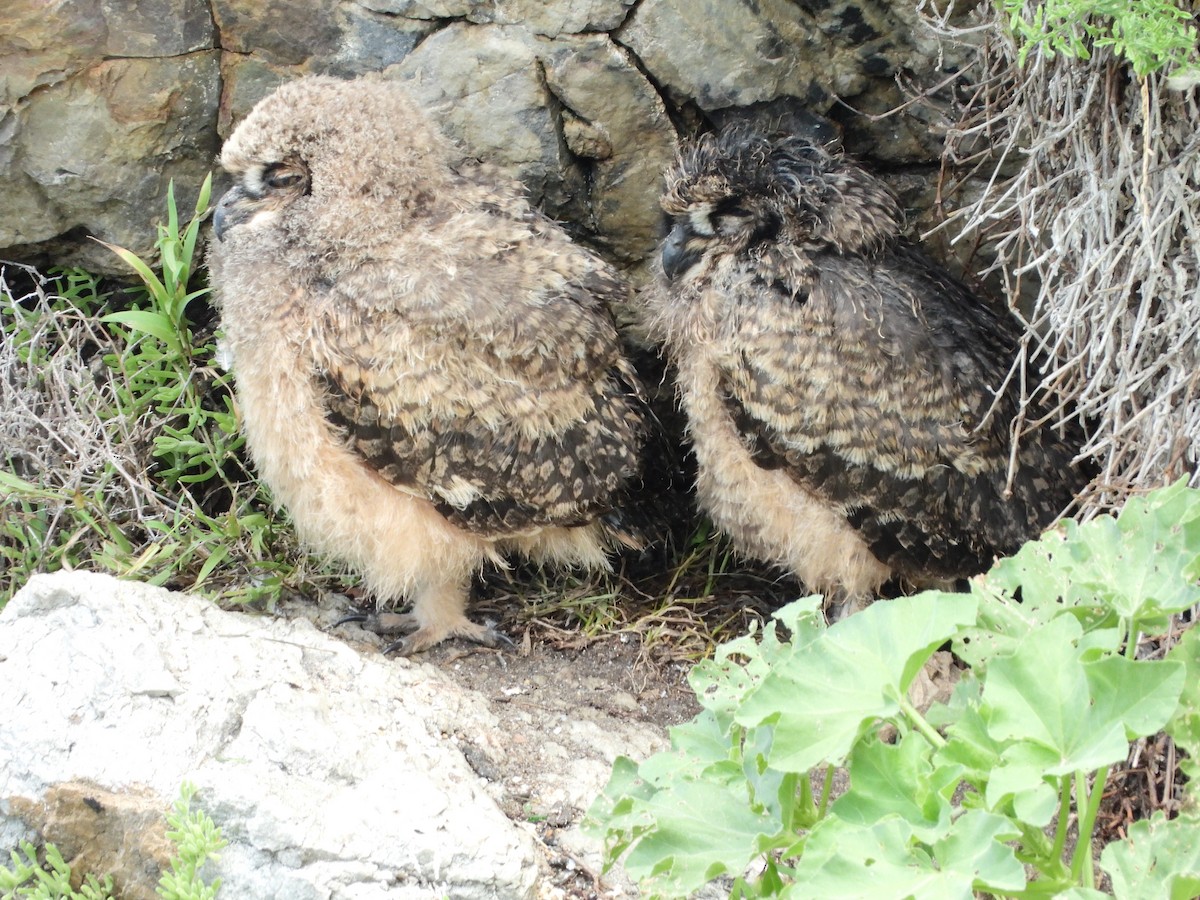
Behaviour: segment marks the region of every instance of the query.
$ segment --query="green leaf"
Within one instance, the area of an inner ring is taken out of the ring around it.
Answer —
[[[955,686],[950,703],[947,707],[933,706],[927,715],[927,719],[936,726],[943,719],[948,719],[946,731],[946,744],[936,752],[935,761],[938,766],[959,766],[966,780],[980,790],[986,785],[991,771],[1000,764],[1001,756],[1006,744],[990,735],[980,700],[981,682],[969,672]]]
[[[779,660],[757,688],[748,695],[735,720],[750,727],[774,718],[775,736],[770,758],[771,767],[786,772],[804,772],[825,762],[840,762],[861,735],[878,720],[896,717],[900,710],[899,698],[904,697],[916,675],[935,650],[964,625],[974,621],[976,604],[971,596],[927,592],[917,596],[877,602],[861,612],[843,620]]]
[[[1099,719],[1090,714],[1091,699],[1088,681],[1075,644],[1083,632],[1078,622],[1065,616],[1053,620],[1027,638],[1013,655],[992,660],[981,698],[988,715],[989,734],[998,741],[1029,741],[1050,752],[1039,759],[1046,765],[1045,775],[1067,775],[1079,770],[1088,771],[1122,760],[1128,751],[1122,722],[1118,719]]]
[[[1127,840],[1111,843],[1101,852],[1101,866],[1110,876],[1115,897],[1119,900],[1139,900],[1151,897],[1167,900],[1190,900],[1200,895],[1200,819],[1182,816],[1168,821],[1160,810],[1148,820],[1141,820],[1130,826]]]
[[[1137,661],[1118,656],[1083,663],[1092,701],[1087,717],[1094,728],[1104,728],[1110,723],[1123,725],[1126,739],[1130,740],[1155,734],[1163,728],[1177,708],[1186,675],[1186,666],[1180,661],[1154,660]]]
[[[182,348],[177,330],[166,317],[158,313],[145,310],[124,310],[101,317],[101,322],[127,325],[137,331],[151,335],[159,339],[174,352],[181,352]]]
[[[722,874],[739,875],[776,835],[775,824],[769,816],[754,813],[747,807],[745,786],[716,784],[708,781],[677,781],[667,790],[659,791],[644,802],[645,813],[657,823],[655,829],[645,835],[629,852],[624,862],[626,871],[636,879],[650,879],[654,889],[675,896],[686,896]]]
[[[1104,611],[1088,597],[1074,591],[1069,579],[1059,573],[1059,559],[1050,555],[1060,535],[1050,533],[1036,542],[1028,543],[1013,557],[999,561],[986,578],[972,580],[971,591],[979,600],[979,611],[976,624],[965,628],[953,643],[953,653],[982,674],[991,658],[1013,653],[1027,636],[1068,610],[1079,619],[1093,624],[1106,618]]]
[[[1131,628],[1166,630],[1169,616],[1200,602],[1200,494],[1181,481],[1169,487],[1129,501],[1118,517],[1100,516],[1082,525],[1066,519],[1061,528],[1023,546],[1013,557],[999,561],[984,579],[975,582],[972,589],[981,599],[978,627],[965,630],[954,651],[972,666],[983,666],[993,657],[1012,652],[1027,635],[1055,617],[1070,612],[1089,632],[1120,621],[1127,633]]]
[[[716,775],[713,766],[729,765],[720,771],[731,771],[735,777],[739,774],[740,748],[732,743],[731,737],[711,713],[704,711],[690,721],[669,729],[672,749],[649,757],[642,765],[640,775],[654,784],[664,784],[677,777],[697,777],[706,772]]]
[[[833,804],[832,812],[846,821],[865,826],[893,815],[904,820],[920,840],[928,843],[944,836],[949,831],[951,812],[950,797],[955,785],[935,784],[931,747],[918,733],[910,732],[893,745],[869,738],[856,746],[850,757],[849,768],[850,790]]]
[[[97,241],[116,255],[136,272],[150,291],[155,294],[161,294],[165,290],[163,285],[148,265],[135,254],[127,249],[101,241]]]
[[[946,872],[970,873],[974,879],[973,885],[977,890],[981,881],[989,893],[1020,891],[1026,886],[1025,870],[1009,843],[1021,833],[1008,818],[980,810],[969,810],[955,820],[949,832],[933,845],[933,855],[940,869]]]
[[[950,835],[930,849],[915,841],[911,827],[900,818],[887,818],[869,826],[853,824],[833,816],[815,825],[794,872],[795,882],[781,895],[786,898],[820,900],[912,900],[972,900],[977,882],[1017,891],[1025,884],[1024,873],[1012,850],[1002,843],[1012,837],[1016,830],[1001,817],[974,810],[961,816]]]
[[[991,772],[985,787],[985,800],[989,809],[996,811],[1011,807],[1015,816],[1031,825],[1042,828],[1049,824],[1059,806],[1058,785],[1063,777],[1049,777],[1046,771],[1060,764],[1061,758],[1052,749],[1028,742],[1021,742],[1008,747],[1001,756],[1000,762]]]
[[[1187,789],[1194,803],[1200,804],[1200,630],[1193,625],[1167,654],[1167,661],[1183,664],[1186,672],[1184,683],[1177,706],[1165,728],[1178,747],[1187,753],[1187,759],[1180,759],[1180,767],[1189,779]]]

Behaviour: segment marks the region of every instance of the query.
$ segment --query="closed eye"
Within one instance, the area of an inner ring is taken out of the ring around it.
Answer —
[[[270,189],[284,189],[294,187],[302,183],[305,178],[304,174],[288,166],[282,165],[276,165],[267,169],[263,176],[263,184]]]

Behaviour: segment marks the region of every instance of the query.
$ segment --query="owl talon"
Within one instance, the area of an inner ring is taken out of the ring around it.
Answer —
[[[382,648],[383,655],[397,653],[402,656],[409,656],[427,649],[451,637],[458,637],[485,646],[498,649],[516,647],[515,642],[496,627],[496,623],[489,620],[482,625],[470,622],[464,618],[461,623],[452,627],[441,627],[427,626],[419,628]]]
[[[363,629],[379,635],[405,634],[417,630],[419,626],[410,613],[402,614],[387,612],[379,613],[373,612],[348,614],[335,622],[332,627],[336,627],[352,622],[362,623]]]
[[[383,647],[381,653],[386,656],[396,652],[402,657],[406,657],[415,652],[414,648],[410,646],[410,642],[407,637],[403,637]]]
[[[374,612],[348,614],[337,621],[334,626],[354,622],[361,622],[363,629],[382,636],[397,635],[403,636],[383,647],[382,654],[387,655],[396,653],[402,656],[409,656],[429,648],[450,637],[458,637],[492,648],[511,648],[516,646],[514,641],[498,629],[496,622],[490,619],[481,624],[472,623],[464,617],[422,625],[413,613]]]

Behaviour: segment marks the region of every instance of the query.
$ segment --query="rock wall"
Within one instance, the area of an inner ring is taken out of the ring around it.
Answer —
[[[750,115],[788,128],[797,123],[844,135],[848,150],[889,167],[933,166],[940,148],[935,108],[924,102],[881,121],[870,118],[905,101],[896,76],[932,85],[956,66],[924,33],[911,0],[351,0],[315,4],[300,0],[59,0],[5,0],[0,15],[0,259],[121,271],[114,258],[90,236],[149,254],[169,181],[174,180],[182,209],[188,209],[224,138],[259,98],[284,81],[309,72],[349,77],[379,69],[410,82],[447,130],[472,153],[500,163],[526,182],[533,200],[622,265],[637,266],[657,239],[659,179],[680,134]],[[910,177],[900,189],[921,187]]]

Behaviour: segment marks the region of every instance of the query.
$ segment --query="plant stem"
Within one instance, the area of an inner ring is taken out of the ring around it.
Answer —
[[[1062,861],[1067,834],[1070,814],[1071,777],[1063,776],[1060,788],[1060,802],[1052,852],[1052,859]]]
[[[823,819],[825,817],[833,782],[834,768],[832,765],[827,765],[817,815],[818,820]]]
[[[1092,834],[1110,767],[1104,766],[1096,772],[1095,781],[1089,795],[1086,782],[1086,773],[1080,772],[1075,774],[1076,788],[1076,803],[1079,814],[1077,842],[1071,868],[1072,874],[1077,883],[1081,875],[1085,880],[1084,887],[1093,888],[1095,883],[1094,867],[1092,863]]]
[[[900,696],[898,701],[901,711],[911,722],[917,730],[936,750],[945,746],[945,740],[924,718],[905,696]]]
[[[798,801],[794,804],[790,815],[785,817],[784,826],[790,831],[795,829],[799,823],[811,823],[816,821],[816,809],[811,784],[811,775],[808,771],[799,775],[799,794]]]
[[[1138,647],[1140,638],[1140,622],[1135,618],[1130,621],[1124,648],[1124,656],[1131,660],[1136,660]]]

